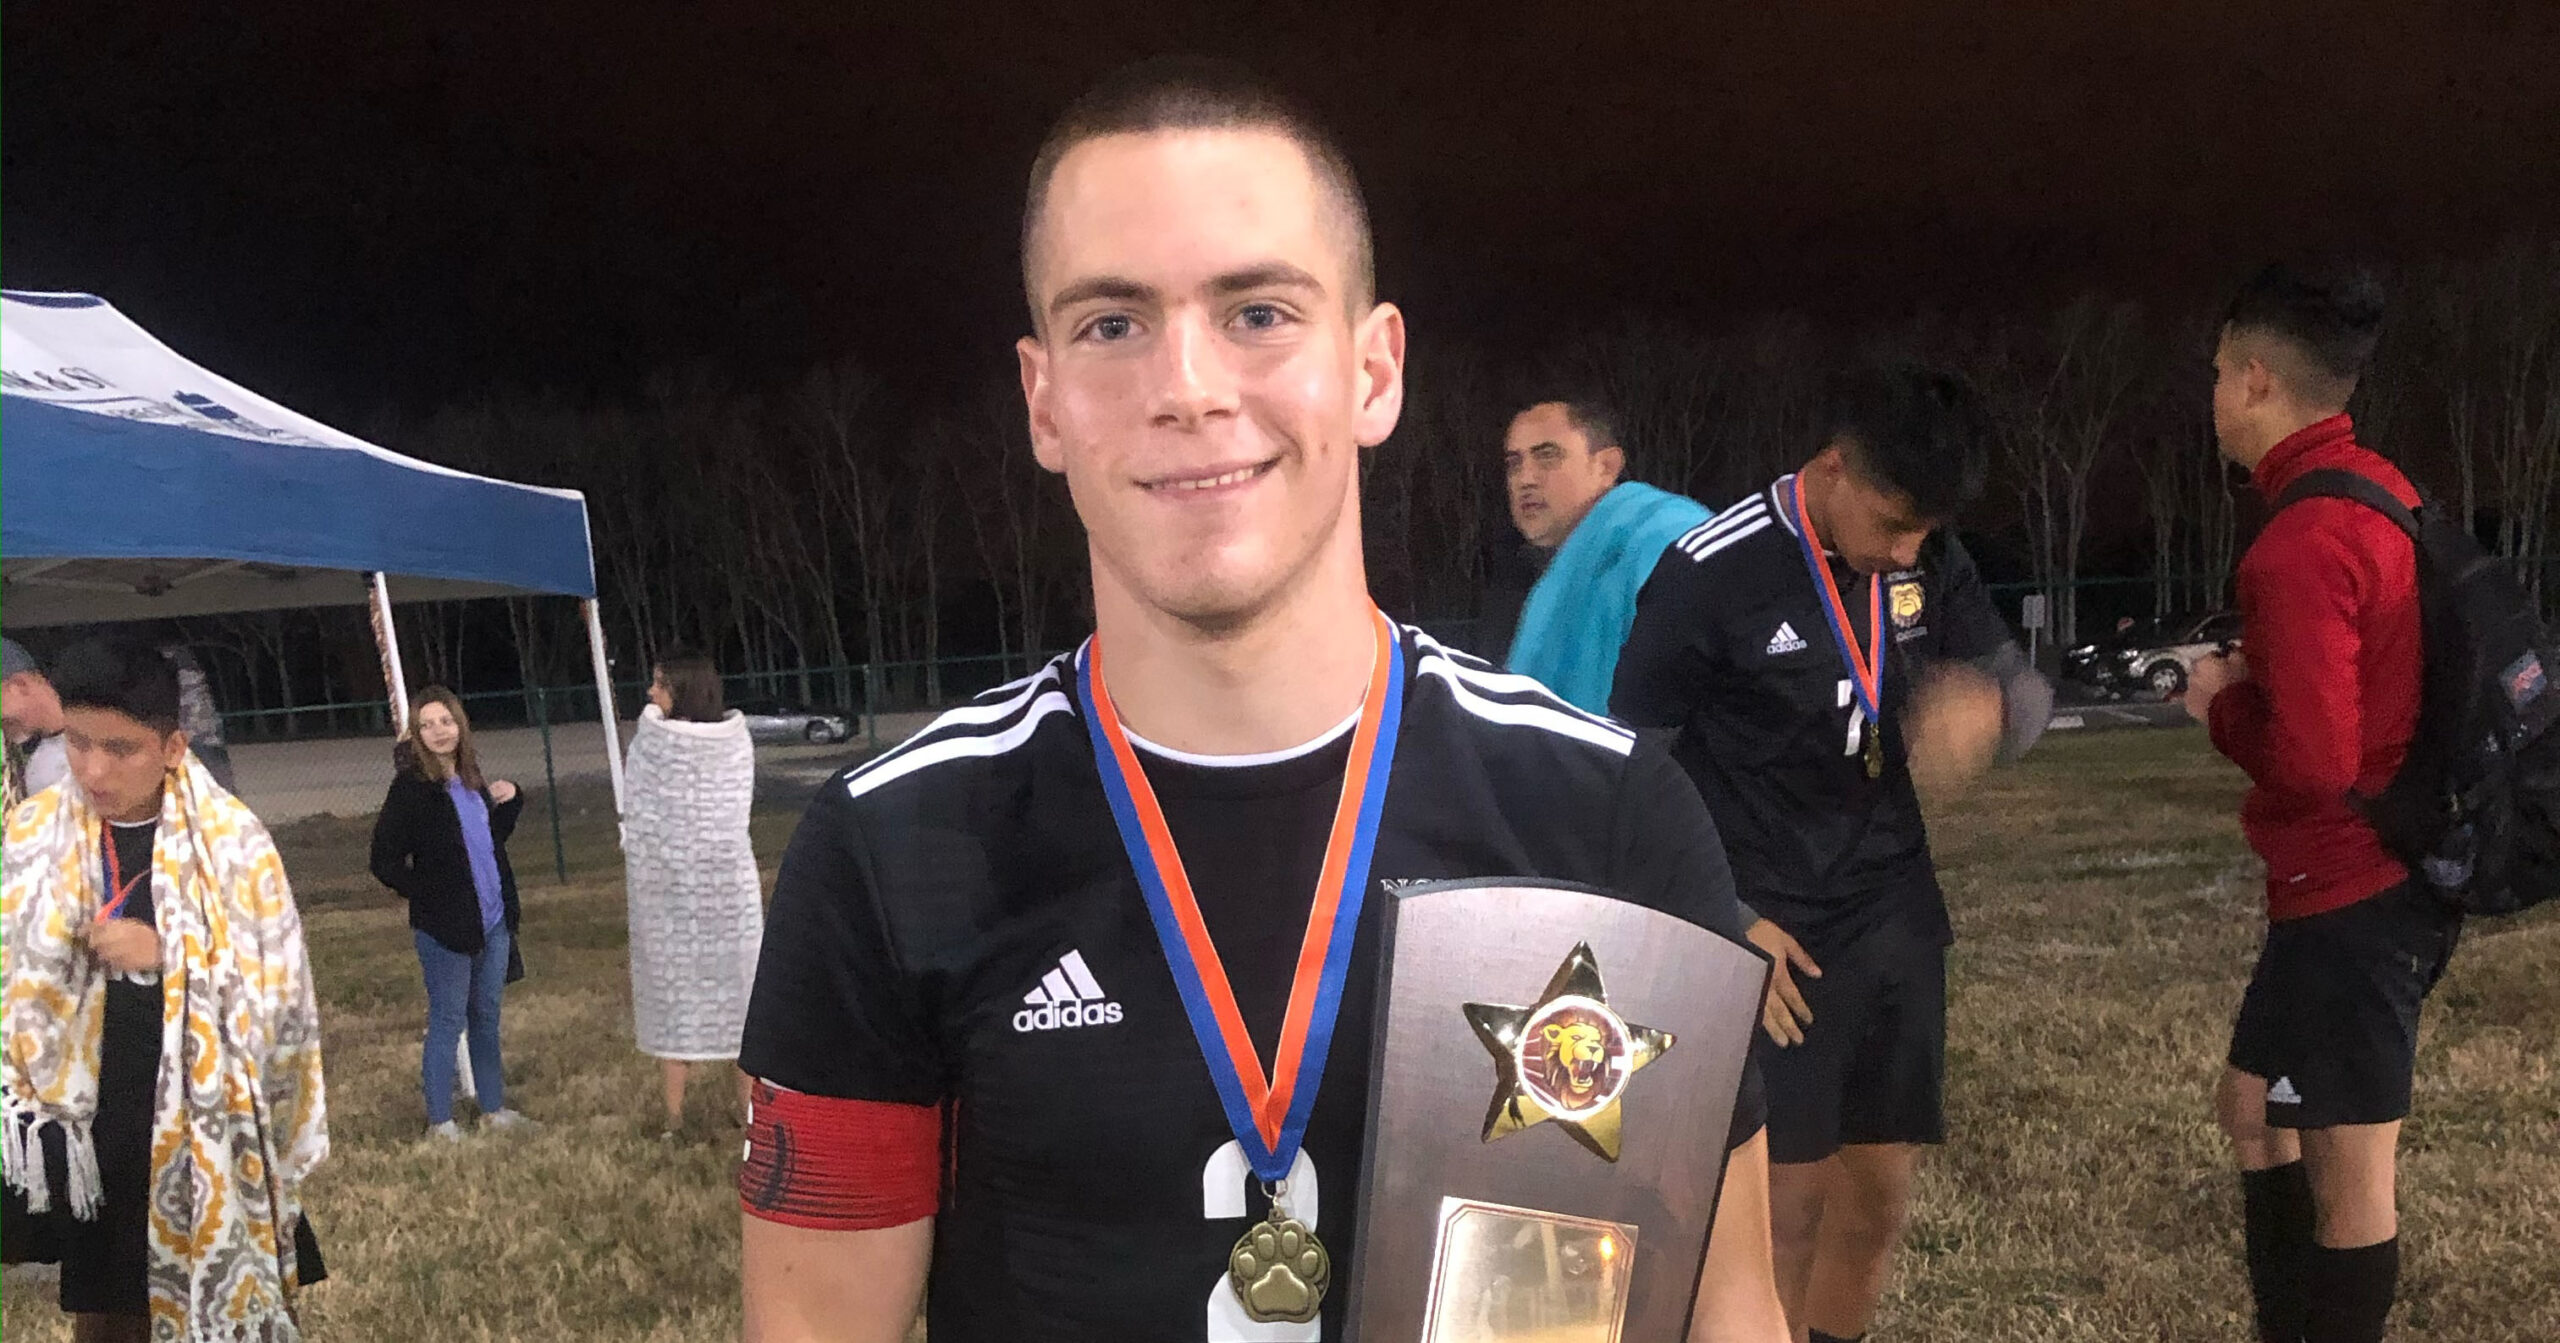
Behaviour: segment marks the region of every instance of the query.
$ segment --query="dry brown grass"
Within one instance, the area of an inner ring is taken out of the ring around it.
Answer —
[[[2054,739],[2030,765],[1997,776],[1937,828],[1958,926],[1950,1050],[1953,1143],[1926,1166],[1920,1207],[1878,1340],[2239,1340],[2247,1335],[2234,1180],[2208,1116],[2207,1096],[2257,936],[2256,869],[2235,834],[2239,781],[2191,731]],[[336,1154],[310,1193],[335,1277],[308,1298],[316,1340],[693,1340],[736,1336],[736,1217],[729,1179],[737,1148],[722,1086],[697,1088],[697,1140],[672,1150],[656,1143],[654,1068],[629,1046],[621,893],[599,824],[576,826],[572,885],[550,886],[531,832],[516,845],[526,867],[529,979],[508,996],[510,1097],[549,1126],[536,1136],[451,1149],[422,1146],[415,1070],[424,999],[400,910],[361,873],[362,824],[318,821],[288,836],[287,858],[305,902],[327,1019]],[[2560,1337],[2560,932],[2550,916],[2474,927],[2430,1009],[2402,1183],[2408,1248],[2398,1338],[2479,1341]],[[48,1292],[9,1302],[7,1340],[67,1338]],[[792,818],[779,812],[760,821],[762,848],[776,852]]]

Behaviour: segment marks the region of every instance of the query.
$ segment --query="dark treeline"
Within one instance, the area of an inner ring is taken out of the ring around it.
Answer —
[[[1714,328],[1631,317],[1570,336],[1528,360],[1425,329],[1410,352],[1407,407],[1394,438],[1367,458],[1364,506],[1373,589],[1399,615],[1456,620],[1474,614],[1490,563],[1514,542],[1503,506],[1498,444],[1509,416],[1533,387],[1596,393],[1619,413],[1634,475],[1721,507],[1808,455],[1820,380],[1844,359],[1902,353],[1959,366],[1996,402],[2006,429],[1990,496],[1963,529],[1992,577],[2051,593],[2052,635],[2065,646],[2096,623],[2079,605],[2093,575],[2147,579],[2107,590],[2106,614],[2193,611],[2222,602],[2255,501],[2214,455],[2209,406],[2214,315],[2091,296],[2032,318],[1939,315],[1853,329],[1780,312]],[[387,447],[464,469],[586,492],[616,675],[637,680],[646,654],[678,641],[708,648],[731,671],[776,673],[778,694],[859,703],[855,677],[806,674],[865,662],[919,664],[874,683],[908,702],[934,702],[952,691],[926,668],[950,657],[1044,651],[1080,637],[1089,618],[1083,543],[1062,484],[1032,463],[1018,388],[1006,377],[955,403],[917,406],[860,364],[838,361],[755,387],[693,369],[663,373],[622,405],[509,393],[364,427]],[[2537,579],[2547,570],[2560,506],[2560,243],[2537,241],[2400,275],[2383,345],[2356,406],[2363,433]],[[362,612],[287,612],[188,622],[187,637],[214,651],[228,709],[380,694]],[[404,655],[412,680],[442,679],[485,690],[583,680],[586,650],[565,602],[522,600],[404,607]]]

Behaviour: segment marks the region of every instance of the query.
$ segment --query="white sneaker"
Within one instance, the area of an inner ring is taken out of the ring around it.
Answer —
[[[459,1143],[465,1140],[465,1132],[456,1121],[449,1120],[442,1123],[429,1126],[426,1133],[426,1139],[451,1143]]]
[[[534,1131],[542,1127],[539,1123],[511,1108],[504,1108],[497,1112],[483,1116],[480,1122],[483,1129]]]

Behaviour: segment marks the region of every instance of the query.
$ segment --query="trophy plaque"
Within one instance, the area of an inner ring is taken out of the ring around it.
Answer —
[[[1386,918],[1356,1263],[1351,1267],[1347,1337],[1358,1343],[1614,1343],[1685,1338],[1721,1181],[1733,1111],[1770,967],[1755,949],[1662,912],[1585,887],[1517,880],[1422,884],[1393,894]]]

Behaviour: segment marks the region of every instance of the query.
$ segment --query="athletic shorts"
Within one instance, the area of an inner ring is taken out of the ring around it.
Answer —
[[[2459,937],[2460,912],[2409,883],[2367,899],[2326,913],[2271,924],[2257,966],[2240,1004],[2229,1054],[2230,1066],[2269,1082],[2265,1119],[2271,1126],[2298,1129],[2393,1122],[2409,1114],[2420,1007],[2445,970]]]
[[[1754,1031],[1754,1050],[1767,1090],[1771,1161],[1803,1164],[1826,1159],[1844,1146],[1897,1143],[1935,1144],[1944,1141],[1945,948],[1941,937],[1893,919],[1836,948],[1809,949],[1824,973],[1819,980],[1796,972],[1793,979],[1814,1015],[1801,1044],[1781,1048],[1762,1030]]]

